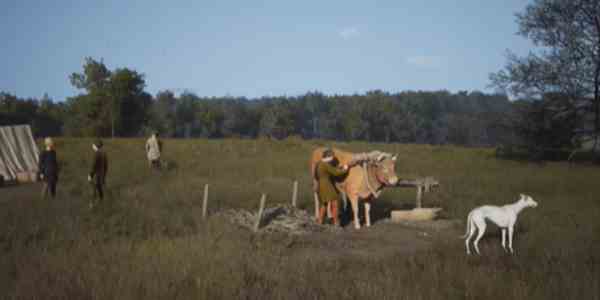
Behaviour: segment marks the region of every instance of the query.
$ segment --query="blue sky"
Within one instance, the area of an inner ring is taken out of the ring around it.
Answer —
[[[79,93],[69,83],[68,76],[73,72],[80,72],[85,56],[102,59],[109,68],[128,67],[145,74],[148,91],[153,94],[160,90],[191,91],[201,96],[235,96],[258,97],[265,95],[296,95],[316,90],[329,94],[348,94],[377,89],[393,92],[408,90],[487,90],[488,74],[504,67],[506,48],[525,55],[533,46],[517,34],[514,13],[524,9],[528,1],[507,0],[503,1],[462,0],[434,1],[323,1],[227,1],[4,1],[0,3],[0,89],[24,97],[40,97],[45,93],[57,101]]]

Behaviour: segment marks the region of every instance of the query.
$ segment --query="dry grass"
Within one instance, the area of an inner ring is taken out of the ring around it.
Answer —
[[[312,210],[309,184],[308,159],[311,149],[324,142],[249,140],[167,140],[164,147],[170,168],[159,174],[150,172],[144,159],[143,140],[105,140],[111,163],[107,199],[92,211],[87,207],[91,191],[85,180],[91,154],[90,139],[63,139],[58,141],[59,156],[64,165],[57,200],[40,201],[37,184],[3,188],[0,193],[0,295],[10,299],[55,298],[82,299],[217,299],[221,298],[322,299],[508,299],[600,299],[600,205],[598,201],[600,172],[592,166],[571,166],[561,163],[534,164],[494,159],[492,149],[471,149],[443,146],[350,143],[335,146],[356,151],[378,149],[400,153],[397,169],[401,178],[430,175],[440,179],[440,189],[424,198],[424,206],[444,207],[444,217],[464,219],[471,207],[483,204],[503,204],[514,200],[519,193],[528,193],[541,205],[537,208],[524,211],[519,220],[515,241],[516,256],[504,255],[499,245],[498,234],[492,227],[480,245],[485,256],[466,257],[462,240],[456,238],[464,228],[431,237],[429,249],[413,253],[388,251],[380,255],[338,255],[344,252],[328,245],[313,253],[305,244],[311,241],[296,241],[285,235],[254,235],[219,218],[201,219],[202,189],[205,182],[210,184],[210,210],[214,212],[230,208],[256,209],[261,192],[268,193],[268,203],[289,203],[293,179],[300,180],[300,207]],[[385,192],[374,207],[377,216],[389,215],[389,211],[413,205],[414,191],[407,188]],[[373,243],[372,248],[389,246],[384,231],[365,230],[361,233]]]

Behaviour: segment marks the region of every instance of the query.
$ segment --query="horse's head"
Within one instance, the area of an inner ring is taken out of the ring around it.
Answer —
[[[383,153],[379,155],[374,163],[375,169],[375,175],[378,181],[386,186],[394,186],[398,183],[399,179],[395,171],[395,166],[397,155],[393,155],[389,153]]]

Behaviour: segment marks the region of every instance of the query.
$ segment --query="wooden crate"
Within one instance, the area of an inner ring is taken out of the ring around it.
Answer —
[[[18,183],[23,183],[36,182],[37,180],[37,176],[36,172],[19,172],[16,177]]]

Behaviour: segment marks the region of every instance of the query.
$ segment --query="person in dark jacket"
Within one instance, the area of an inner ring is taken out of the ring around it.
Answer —
[[[94,156],[90,172],[88,176],[88,181],[93,184],[94,191],[93,196],[95,198],[97,197],[102,200],[103,196],[104,186],[106,181],[106,177],[108,169],[108,161],[106,153],[102,149],[103,145],[102,141],[98,140],[91,145],[94,151]]]
[[[38,171],[38,176],[44,183],[42,193],[42,198],[46,199],[48,195],[49,193],[52,199],[56,194],[56,186],[58,181],[59,165],[58,167],[57,157],[55,149],[53,140],[49,137],[44,139],[45,149],[41,152],[39,156]]]

